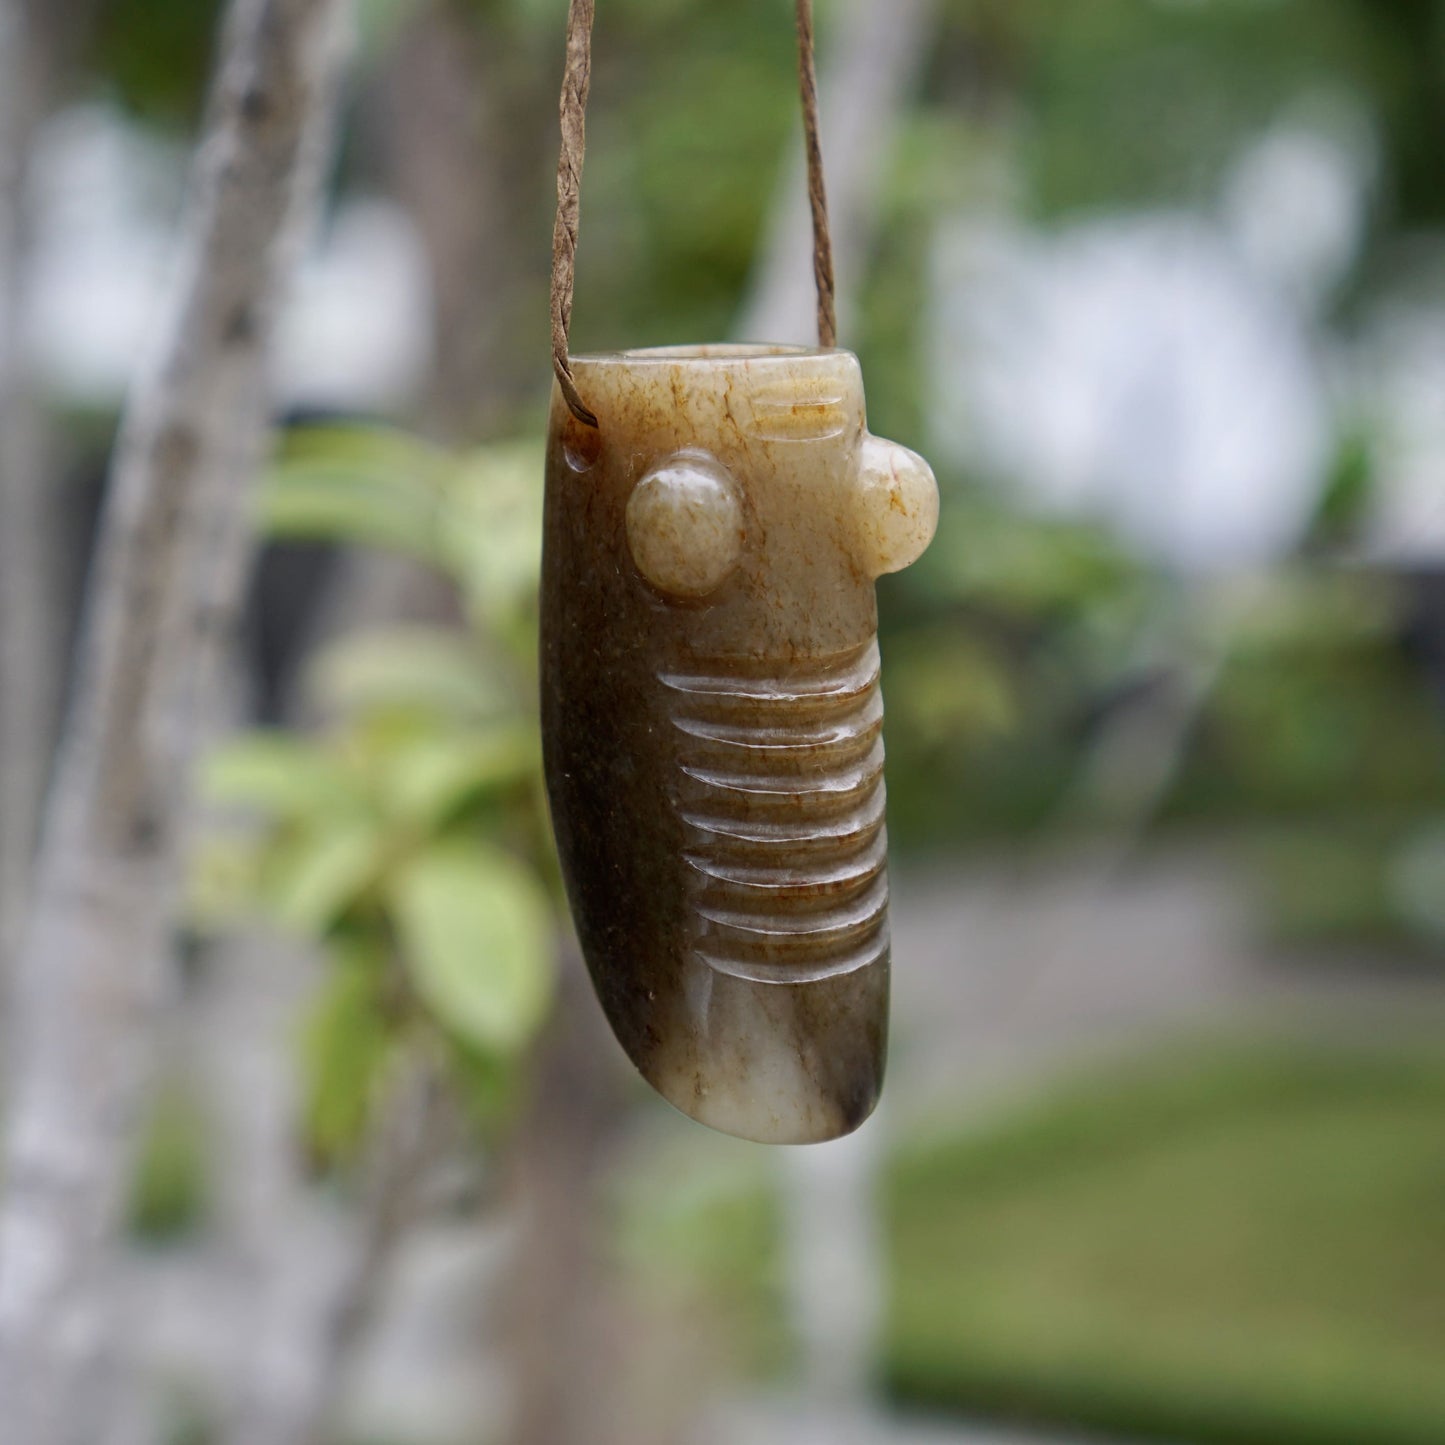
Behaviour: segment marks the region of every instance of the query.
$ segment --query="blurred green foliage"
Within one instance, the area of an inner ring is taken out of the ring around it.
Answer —
[[[1445,1252],[1439,1237],[1442,1180],[1438,1125],[1445,1102],[1445,1059],[1438,1051],[1370,1053],[1317,1045],[1175,1045],[1166,1052],[1059,1079],[1047,1092],[967,1130],[949,1122],[901,1147],[882,1174],[890,1301],[882,1342],[883,1378],[896,1399],[913,1406],[1008,1413],[1140,1436],[1242,1445],[1422,1445],[1445,1437],[1445,1380],[1438,1367],[1445,1341]],[[764,1379],[788,1353],[779,1298],[780,1223],[766,1178],[662,1168],[627,1191],[624,1238],[638,1241],[639,1266],[700,1303],[723,1300],[741,1352],[763,1339],[770,1349],[745,1355]]]
[[[1440,1061],[1288,1053],[1152,1063],[1087,1080],[990,1128],[911,1147],[887,1171],[893,1290],[886,1372],[901,1397],[974,1409],[989,1405],[1236,1445],[1416,1445],[1445,1439]],[[1300,558],[1229,594],[1164,577],[1098,528],[1032,516],[973,476],[946,474],[942,531],[923,563],[880,588],[887,662],[890,832],[900,851],[1026,844],[1057,824],[1087,748],[1182,655],[1217,647],[1224,660],[1185,737],[1178,772],[1150,823],[1240,841],[1264,918],[1280,941],[1413,941],[1440,957],[1445,936],[1445,735],[1418,666],[1399,641],[1408,601],[1392,579],[1335,562],[1355,544],[1376,477],[1369,419],[1349,417]],[[263,497],[268,532],[396,552],[452,581],[463,613],[455,626],[390,628],[338,639],[314,662],[308,690],[318,727],[242,738],[207,765],[208,794],[233,824],[211,840],[197,869],[196,911],[213,923],[256,910],[322,945],[328,978],[301,1030],[310,1151],[325,1164],[353,1160],[399,1049],[437,1048],[483,1125],[503,1112],[549,999],[558,903],[540,790],[533,662],[541,455],[529,445],[446,454],[393,431],[332,427],[294,435]],[[1445,217],[1445,4],[1438,0],[1213,0],[1212,4],[948,0],[918,101],[905,116],[882,190],[856,330],[874,430],[926,449],[933,428],[924,349],[932,226],[940,214],[997,201],[1001,175],[1021,212],[1045,224],[1119,208],[1214,204],[1222,174],[1244,145],[1284,116],[1359,111],[1380,147],[1368,245],[1336,308],[1345,326],[1409,233]],[[789,0],[616,0],[599,8],[574,346],[581,350],[730,335],[796,119]],[[788,1360],[776,1202],[764,1176],[724,1168],[716,1178],[668,1166],[621,1201],[624,1249],[643,1287],[706,1304],[745,1362],[766,1375]],[[195,122],[218,4],[107,0],[92,62],[97,87],[170,129]],[[552,120],[565,0],[437,0],[473,23],[524,114]],[[131,1218],[155,1239],[193,1228],[205,1209],[202,1131],[182,1100],[161,1097],[151,1127]],[[511,198],[537,256],[529,330],[513,338],[541,393],[550,164]],[[359,13],[367,64],[428,0],[363,0]],[[377,185],[365,135],[349,140],[342,185]],[[825,52],[838,7],[818,0]]]
[[[1439,1122],[1445,1102],[1445,1063],[1438,1054],[1367,1056],[1337,1051],[1234,1054],[1191,1064],[1159,1061],[1079,1083],[982,1132],[915,1146],[896,1162],[887,1192],[893,1287],[885,1366],[893,1390],[909,1400],[1050,1415],[1145,1436],[1280,1445],[1422,1445],[1444,1438],[1445,1260],[1438,1229],[1442,1182]]]
[[[187,0],[183,3],[157,5],[146,0],[104,0],[97,5],[94,35],[95,64],[110,95],[132,111],[167,126],[194,124],[205,92],[221,9],[220,0]]]
[[[722,1149],[688,1147],[695,1141],[683,1139],[675,1151],[656,1150],[614,1174],[611,1223],[619,1254],[633,1285],[649,1305],[688,1319],[705,1319],[711,1347],[726,1371],[772,1382],[784,1381],[796,1362],[795,1343],[788,1328],[780,1202],[770,1155],[759,1150],[735,1151],[729,1140]]]
[[[954,482],[933,547],[915,567],[879,588],[889,679],[890,834],[901,851],[1024,843],[1064,824],[1086,827],[1106,819],[1067,815],[1086,750],[1150,689],[1165,686],[1193,653],[1222,659],[1182,737],[1174,775],[1140,827],[1246,838],[1257,865],[1251,872],[1262,919],[1281,942],[1404,944],[1439,958],[1445,929],[1417,899],[1429,890],[1421,881],[1402,893],[1398,878],[1416,838],[1445,812],[1445,720],[1423,666],[1404,641],[1411,600],[1405,580],[1312,550],[1258,575],[1189,583],[1152,569],[1095,528],[1018,513],[993,491]],[[1340,487],[1323,489],[1315,539],[1351,531],[1350,508],[1339,496],[1357,485],[1362,459],[1342,457]],[[1431,866],[1415,857],[1413,878]],[[1430,876],[1444,889],[1445,865]]]
[[[919,226],[959,197],[976,196],[1001,146],[1021,168],[1029,208],[1042,215],[1205,197],[1241,143],[1295,105],[1334,95],[1359,103],[1378,127],[1384,158],[1377,239],[1445,215],[1445,176],[1438,162],[1438,137],[1445,132],[1445,5],[1438,0],[1223,0],[1206,5],[1107,0],[1067,7],[1048,0],[949,0],[920,105],[908,115],[884,202],[884,236],[873,260],[862,346],[873,393],[886,397],[880,431],[911,439],[894,411],[897,335],[917,316]],[[599,12],[588,160],[586,239],[579,256],[577,349],[727,335],[795,116],[789,0],[619,0]],[[159,6],[140,0],[102,0],[90,60],[92,81],[140,113],[172,125],[194,123],[213,42],[218,0]],[[363,0],[358,13],[367,56],[377,58],[409,17],[432,3],[470,17],[491,46],[506,46],[512,72],[550,102],[559,76],[565,0]],[[539,259],[546,255],[549,178],[544,167],[520,224],[535,228]],[[838,7],[819,0],[819,22],[825,51]]]
[[[133,1170],[127,1222],[131,1236],[149,1244],[169,1244],[189,1236],[203,1223],[209,1200],[209,1157],[206,1145],[207,1132],[203,1113],[191,1089],[178,1077],[163,1077],[153,1091],[142,1126],[139,1148]]]
[[[889,677],[889,760],[890,836],[905,851],[969,842],[1017,840],[1049,820],[1066,790],[1091,713],[1127,671],[1135,640],[1166,597],[1167,586],[1098,531],[1085,526],[1021,517],[985,491],[957,488],[949,495],[934,544],[915,567],[879,587]]]
[[[466,626],[391,628],[343,636],[320,652],[312,668],[310,694],[324,721],[315,732],[258,732],[232,741],[208,760],[202,777],[206,798],[238,823],[214,835],[195,870],[196,917],[214,925],[251,910],[324,946],[330,976],[301,1034],[308,1081],[307,1139],[319,1161],[346,1160],[363,1142],[375,1101],[399,1050],[423,1038],[443,1047],[455,1080],[483,1122],[493,1121],[509,1098],[517,1066],[546,1016],[551,996],[559,909],[541,786],[535,698],[535,608],[540,524],[537,449],[503,446],[454,457],[394,433],[365,427],[297,432],[262,491],[263,521],[273,536],[344,541],[406,555],[454,583]]]

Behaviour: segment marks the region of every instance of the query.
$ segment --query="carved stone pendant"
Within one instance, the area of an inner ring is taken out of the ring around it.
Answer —
[[[617,1037],[646,1079],[681,1111],[720,1130],[762,1142],[818,1142],[850,1132],[870,1114],[880,1091],[886,1051],[889,961],[882,727],[874,579],[914,562],[932,538],[939,503],[933,474],[921,457],[867,434],[859,363],[846,351],[720,346],[573,357],[575,380],[601,427],[579,424],[554,390],[547,462],[542,610],[542,701],[546,776],[558,849],[576,927],[595,987]]]

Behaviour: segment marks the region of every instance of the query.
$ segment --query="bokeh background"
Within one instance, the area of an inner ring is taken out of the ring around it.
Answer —
[[[1440,1445],[1445,1432],[1445,4],[1425,0],[818,0],[824,133],[839,253],[843,341],[862,356],[873,429],[929,456],[945,498],[939,536],[921,564],[881,586],[896,947],[892,1071],[880,1113],[849,1141],[777,1152],[708,1134],[649,1096],[604,1031],[567,936],[538,782],[534,646],[561,0],[364,0],[338,164],[281,330],[275,463],[257,485],[258,565],[204,768],[179,953],[116,1271],[131,1388],[150,1402],[157,1443],[290,1445],[288,1419],[321,1417],[333,1445],[727,1445],[1168,1440],[1180,1445]],[[33,528],[46,638],[32,689],[57,709],[116,415],[166,299],[188,156],[200,123],[219,11],[210,0],[57,0],[28,200],[31,233],[18,326],[29,383],[24,437],[47,482]],[[600,0],[573,343],[577,351],[733,338],[809,341],[811,305],[790,8],[783,0]]]

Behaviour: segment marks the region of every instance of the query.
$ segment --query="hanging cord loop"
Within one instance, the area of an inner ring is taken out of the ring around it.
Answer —
[[[569,337],[574,294],[576,253],[580,220],[580,190],[585,154],[585,118],[591,78],[591,40],[596,0],[570,0],[566,42],[566,60],[560,102],[561,145],[557,180],[558,202],[553,239],[550,308],[552,361],[559,388],[573,415],[586,426],[598,427],[598,419],[581,398],[569,360]],[[836,345],[836,305],[832,248],[819,129],[812,0],[796,0],[799,78],[813,237],[813,266],[816,289],[819,346],[829,348]]]
[[[813,237],[813,265],[817,299],[817,329],[820,348],[834,348],[837,338],[836,305],[833,255],[820,135],[819,107],[816,77],[812,0],[797,0],[798,70],[807,167],[807,178]]]
[[[550,303],[552,354],[553,367],[560,389],[574,417],[595,429],[599,422],[578,394],[569,359],[569,335],[574,293],[575,263],[580,217],[580,189],[585,153],[585,117],[591,77],[591,36],[596,0],[570,0],[566,45],[566,61],[560,101],[561,146],[557,178],[558,203],[554,227]]]

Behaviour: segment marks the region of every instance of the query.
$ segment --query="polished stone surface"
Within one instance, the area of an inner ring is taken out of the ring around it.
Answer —
[[[543,723],[548,792],[569,900],[590,972],[613,1029],[640,1071],[674,1105],[708,1125],[761,1142],[813,1142],[848,1133],[870,1114],[881,1086],[886,1048],[889,957],[881,702],[874,579],[915,561],[934,533],[938,501],[932,473],[916,454],[867,434],[859,364],[849,352],[716,346],[572,358],[580,393],[601,420],[597,431],[578,423],[555,392],[549,433],[542,614]]]

